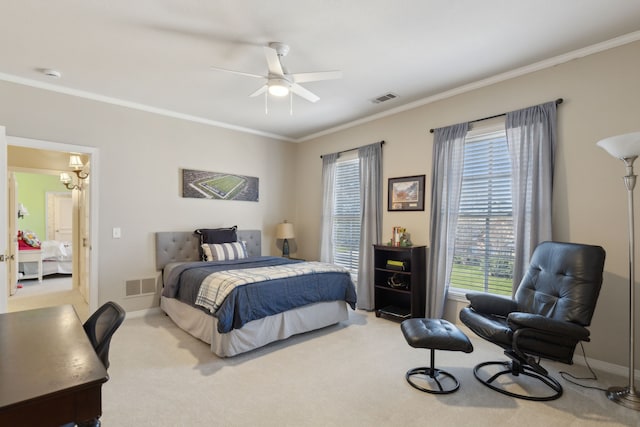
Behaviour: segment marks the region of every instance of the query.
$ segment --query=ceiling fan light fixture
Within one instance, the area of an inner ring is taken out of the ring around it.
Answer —
[[[266,104],[269,96],[284,97],[296,95],[312,103],[317,102],[320,98],[316,95],[301,85],[301,83],[311,82],[325,80],[337,79],[342,77],[342,73],[338,70],[328,71],[321,71],[289,74],[281,63],[281,58],[287,54],[289,50],[289,46],[278,42],[273,42],[264,47],[265,58],[267,63],[267,74],[263,75],[255,74],[215,67],[210,67],[218,71],[236,74],[249,77],[262,79],[265,83],[258,89],[248,96],[253,97],[264,94]]]
[[[275,79],[269,81],[268,86],[268,90],[270,94],[275,96],[282,97],[289,95],[289,84],[283,79]]]

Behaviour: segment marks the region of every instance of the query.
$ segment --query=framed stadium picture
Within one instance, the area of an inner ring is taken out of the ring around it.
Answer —
[[[225,200],[248,201],[259,202],[259,178],[222,172],[211,172],[186,169],[182,169],[182,197],[191,198],[199,198]]]

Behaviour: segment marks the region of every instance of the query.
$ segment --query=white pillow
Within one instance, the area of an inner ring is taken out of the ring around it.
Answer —
[[[238,242],[218,244],[201,244],[206,261],[221,261],[228,260],[243,259],[248,257],[245,243],[244,241]]]

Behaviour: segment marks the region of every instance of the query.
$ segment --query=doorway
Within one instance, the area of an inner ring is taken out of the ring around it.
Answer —
[[[82,188],[66,192],[63,183],[57,182],[61,191],[49,191],[43,198],[45,221],[45,228],[42,232],[43,240],[68,241],[73,243],[67,247],[72,253],[72,268],[69,272],[73,282],[71,291],[44,293],[40,295],[28,295],[25,291],[21,297],[6,296],[8,312],[61,304],[73,304],[83,321],[98,307],[96,266],[97,262],[97,251],[91,248],[91,242],[96,231],[97,217],[97,209],[95,205],[97,186],[97,148],[86,147],[13,137],[7,137],[7,166],[12,172],[25,170],[57,175],[61,172],[69,170],[68,164],[70,153],[83,155],[91,175],[91,183],[87,182]],[[56,277],[52,284],[65,276]],[[10,217],[18,212],[8,211]],[[54,289],[62,285],[58,284],[49,287]],[[11,210],[7,204],[4,209]]]
[[[60,184],[59,174],[51,170],[42,170],[16,171],[12,162],[20,152],[12,149],[8,168],[14,182],[14,197],[19,208],[15,227],[8,227],[17,231],[18,238],[17,265],[18,279],[10,294],[9,303],[27,297],[73,290],[73,266],[74,262],[72,246],[73,234],[73,207],[72,192]],[[10,204],[9,211],[13,211]]]

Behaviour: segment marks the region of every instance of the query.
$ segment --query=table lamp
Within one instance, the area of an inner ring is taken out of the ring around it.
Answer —
[[[283,240],[283,252],[282,257],[289,257],[289,246],[288,239],[293,239],[295,236],[294,231],[293,224],[289,223],[285,220],[284,222],[277,225],[276,234],[276,238]]]
[[[610,387],[606,393],[609,399],[625,407],[636,410],[640,410],[640,397],[634,385],[635,360],[634,355],[635,348],[634,313],[635,291],[635,257],[633,192],[637,177],[633,170],[633,163],[640,154],[640,131],[606,138],[596,144],[614,157],[623,160],[626,168],[626,173],[624,180],[628,196],[629,259],[629,383],[628,387]]]

